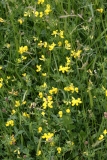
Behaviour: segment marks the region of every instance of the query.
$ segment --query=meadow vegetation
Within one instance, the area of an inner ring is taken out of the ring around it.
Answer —
[[[107,160],[107,13],[107,5],[106,0],[66,0],[1,0],[0,3],[0,159],[3,160],[84,160]]]

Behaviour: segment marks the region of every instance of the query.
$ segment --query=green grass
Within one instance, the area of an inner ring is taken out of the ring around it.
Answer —
[[[0,153],[0,160],[13,160],[17,159],[22,160],[107,160],[107,154],[106,152],[107,148],[107,14],[106,16],[107,5],[106,0],[84,0],[78,1],[70,0],[66,1],[62,0],[45,0],[43,4],[38,4],[39,0],[1,0],[0,3],[0,72]]]

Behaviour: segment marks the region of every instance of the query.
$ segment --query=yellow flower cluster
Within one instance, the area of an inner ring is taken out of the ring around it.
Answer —
[[[107,134],[107,130],[106,129],[102,132],[104,133],[100,135],[98,139],[99,141],[103,140],[105,135]]]
[[[43,47],[46,48],[48,44],[46,43],[48,42],[44,42],[40,41],[38,44],[39,47],[45,46]]]
[[[101,9],[97,9],[98,12],[103,13],[103,8],[99,8]]]
[[[67,63],[66,61],[66,66],[69,66],[71,62],[71,61],[70,57],[66,57]]]
[[[77,87],[73,87],[75,86],[71,83],[69,86],[65,87],[64,88],[65,91],[72,91],[70,92],[74,93],[74,91],[78,93],[78,88]]]
[[[69,72],[70,67],[66,66],[64,66],[60,65],[59,67],[59,71],[63,72],[61,73]]]
[[[71,48],[71,44],[67,41],[69,40],[65,40],[65,49],[70,50]]]
[[[28,47],[26,46],[21,46],[20,48],[19,46],[19,51],[17,51],[21,54],[23,54],[23,53],[28,51]]]
[[[16,141],[15,137],[14,136],[13,134],[10,138],[10,142],[9,143],[10,145],[14,145]]]
[[[60,30],[58,33],[58,30],[54,30],[51,35],[54,35],[56,38],[57,34],[60,38],[64,38],[64,31]]]
[[[38,0],[37,4],[43,4],[44,2],[44,0]]]
[[[45,16],[49,15],[49,14],[52,10],[51,11],[51,6],[48,4],[47,3],[45,10],[43,11],[38,12],[40,11],[32,11],[35,17],[39,17],[42,18],[45,14]],[[25,13],[24,15],[26,15]],[[28,15],[27,14],[27,16],[28,16]]]
[[[50,5],[48,4],[47,3],[46,8],[44,11],[44,14],[46,15],[50,15],[48,14],[52,11]]]
[[[69,72],[70,69],[71,59],[70,57],[66,57],[66,61],[65,66],[60,65],[59,67],[59,71],[63,72],[61,73]]]
[[[45,89],[47,88],[47,85],[44,81],[43,85],[40,86]]]
[[[24,111],[22,115],[25,117],[30,118],[30,115],[25,112]]]
[[[10,120],[6,122],[6,126],[14,126],[14,121],[12,120]]]
[[[57,94],[58,90],[58,89],[54,87],[53,86],[51,90],[49,90],[50,95],[51,94],[52,95],[53,94]]]
[[[27,57],[22,55],[20,56],[22,57],[17,59],[17,63],[20,63],[27,59]]]
[[[53,43],[49,45],[49,50],[52,51],[56,45],[54,42]]]
[[[43,47],[45,48],[48,47],[50,51],[53,50],[56,45],[54,42],[52,44],[48,45],[47,42],[43,42],[41,40],[38,44],[38,45],[40,48]],[[42,56],[43,56],[43,55],[42,54]]]
[[[54,135],[55,134],[48,132],[50,133],[44,133],[44,135],[42,137],[44,140],[45,138],[48,143],[52,138]]]
[[[76,50],[72,51],[71,52],[71,56],[73,56],[75,58],[80,58],[80,53],[81,55],[82,50],[74,51]]]
[[[62,147],[58,147],[57,150],[57,151],[60,155],[62,149],[60,148]]]
[[[76,98],[72,97],[72,102],[71,100],[72,106],[76,105],[77,106],[82,103],[82,102],[80,98],[74,99]]]
[[[58,114],[60,118],[62,117],[63,113],[62,111],[59,111]]]
[[[52,96],[48,96],[46,97],[47,98],[43,97],[43,105],[42,103],[43,109],[46,109],[48,105],[49,108],[53,108],[52,103],[53,105]]]

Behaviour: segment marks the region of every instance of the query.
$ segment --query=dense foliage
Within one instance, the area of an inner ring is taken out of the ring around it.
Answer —
[[[90,160],[107,160],[107,73],[107,17],[106,13],[107,9],[107,3],[103,0],[83,0],[78,1],[70,0],[65,1],[63,0],[1,0],[0,3],[0,58],[0,139],[0,160],[13,160],[17,159],[22,160]]]

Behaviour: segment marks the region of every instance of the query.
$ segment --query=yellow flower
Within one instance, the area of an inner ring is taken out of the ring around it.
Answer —
[[[64,88],[65,91],[72,91],[70,92],[74,93],[74,91],[78,93],[78,88],[77,87],[73,87],[75,86],[71,83],[69,86],[65,87]]]
[[[19,107],[20,106],[20,102],[19,101],[15,101],[15,107]]]
[[[48,3],[46,6],[45,12],[44,10],[45,15],[47,15],[52,11],[50,5]]]
[[[10,120],[6,122],[6,126],[14,126],[14,121],[12,120]]]
[[[39,156],[41,155],[41,150],[39,150],[36,155]]]
[[[107,130],[105,129],[103,132],[104,136],[105,135],[107,134]]]
[[[66,57],[66,58],[67,61],[66,66],[70,65],[71,61],[70,57]]]
[[[39,47],[42,47],[44,44],[41,40],[38,44]]]
[[[28,51],[28,47],[26,46],[21,46],[20,48],[19,46],[19,51],[17,51],[21,54],[23,54],[23,53]]]
[[[3,82],[3,78],[0,78],[0,82]]]
[[[39,127],[38,129],[38,133],[41,133],[42,131],[42,127]]]
[[[75,92],[79,93],[78,92],[78,88],[76,87],[75,87]]]
[[[10,44],[8,42],[5,46],[8,48],[10,48]]]
[[[48,75],[46,73],[42,73],[42,76],[46,77],[44,76]]]
[[[101,8],[96,10],[101,13],[103,12],[103,8]]]
[[[14,136],[13,134],[10,138],[10,143],[9,141],[10,145],[14,145],[16,141],[16,138],[15,140]]]
[[[47,96],[47,98],[43,97],[43,105],[42,103],[43,109],[46,109],[48,105],[49,108],[53,108],[52,103],[53,105],[52,96]]]
[[[55,134],[48,132],[50,133],[44,133],[44,135],[42,137],[43,139],[47,139],[45,140],[49,142],[52,138],[54,135]]]
[[[26,101],[24,101],[23,100],[22,105],[26,104]]]
[[[43,117],[45,114],[45,112],[40,113],[42,114]]]
[[[57,151],[60,155],[61,151],[61,147],[58,147],[57,150]]]
[[[23,73],[22,76],[25,77],[26,75],[26,73]]]
[[[45,48],[46,48],[48,44],[49,43],[45,42],[43,43],[44,47]]]
[[[44,55],[41,55],[41,58],[38,58],[42,61],[45,61],[46,60]]]
[[[54,87],[51,88],[53,89],[49,90],[50,95],[51,94],[52,96],[52,94],[56,94],[58,91],[58,89]]]
[[[64,112],[60,111],[58,112],[60,119],[62,117],[63,113]]]
[[[3,85],[0,81],[0,89]]]
[[[71,104],[71,101],[67,101],[63,100],[63,102],[67,105]]]
[[[107,91],[106,89],[105,94],[107,97]]]
[[[81,55],[82,50],[78,50],[77,52],[74,50],[75,51],[71,51],[71,56],[73,56],[75,58],[80,58],[80,53]]]
[[[21,56],[22,61],[27,59],[27,57],[25,56]]]
[[[72,102],[72,106],[76,105],[77,106],[82,103],[81,99],[80,98],[74,99],[76,98],[72,97],[72,101],[70,102]]]
[[[88,156],[88,150],[87,152],[83,152],[84,155],[87,156]]]
[[[34,37],[33,35],[33,40],[36,41],[38,40],[38,37]]]
[[[7,76],[8,81],[11,77],[9,76]]]
[[[13,109],[11,113],[13,115],[17,112]]]
[[[49,49],[50,51],[53,50],[56,45],[54,42],[50,45],[49,44]]]
[[[41,65],[36,65],[36,69],[37,67],[36,72],[40,72],[41,70]]]
[[[67,66],[63,67],[62,64],[59,68],[59,72],[60,71],[63,73],[68,72],[70,68],[70,67]]]
[[[70,108],[66,109],[66,113],[70,113],[70,109],[68,109]]]
[[[0,17],[0,21],[1,23],[5,22],[5,20]]]
[[[2,66],[0,66],[0,71],[2,68]]]
[[[39,15],[40,18],[44,17],[43,16],[43,12],[40,12]]]
[[[43,85],[40,86],[43,88],[47,88],[47,85],[44,81]]]
[[[49,101],[48,104],[48,105],[49,108],[53,108],[52,103],[53,105],[53,101]]]
[[[65,49],[70,50],[71,48],[71,44],[67,41],[69,40],[65,40]]]
[[[30,118],[29,114],[28,114],[25,112],[24,111],[22,115],[25,117]]]
[[[64,32],[65,31],[60,30],[60,33],[57,34],[61,37],[59,38],[64,38],[64,34],[63,36]]]
[[[38,0],[37,4],[43,4],[44,2],[44,0]]]
[[[20,26],[23,22],[23,19],[21,18],[19,20],[18,18],[18,22],[20,23]]]
[[[31,13],[30,15],[30,11],[26,11],[28,12],[24,12],[24,16],[27,17],[27,16],[30,17]]]
[[[36,18],[37,17],[39,16],[39,12],[37,11],[34,12]]]
[[[57,34],[58,36],[58,30],[54,30],[56,31],[53,31],[51,35],[54,35],[56,37]]]
[[[60,47],[62,46],[62,42],[60,40],[58,43],[59,48]]]
[[[104,136],[103,135],[99,135],[101,136],[97,139],[99,140],[103,140],[104,138]]]
[[[42,98],[43,97],[43,93],[41,92],[39,92],[39,97]]]

